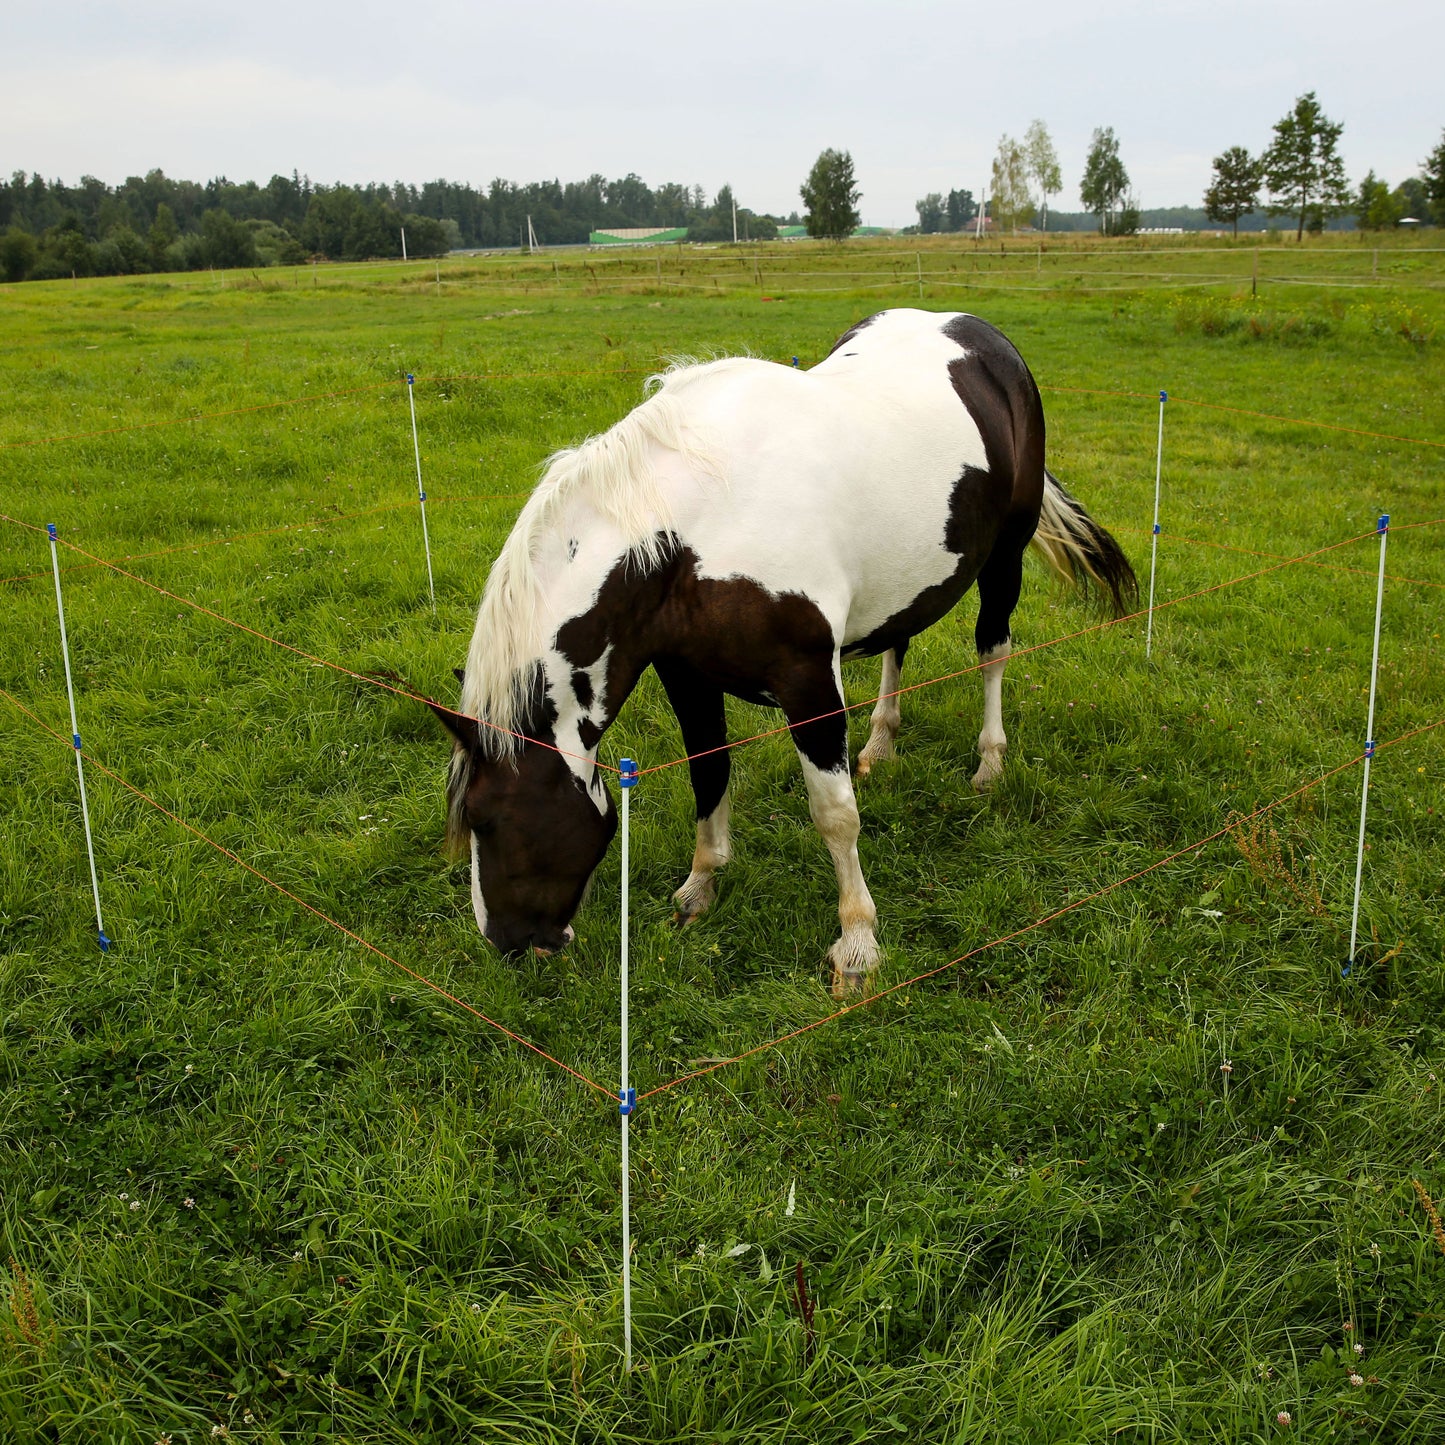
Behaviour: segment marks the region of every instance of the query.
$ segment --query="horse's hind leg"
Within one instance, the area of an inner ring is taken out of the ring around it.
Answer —
[[[984,716],[978,743],[981,761],[972,783],[979,793],[990,790],[1002,773],[1007,740],[1002,717],[1002,681],[1011,649],[1011,617],[1021,589],[1023,547],[1014,547],[1002,536],[978,577],[979,609],[975,632],[977,651],[983,668]]]
[[[845,997],[862,991],[882,958],[874,933],[877,913],[863,876],[857,850],[860,820],[848,764],[847,723],[836,655],[830,663],[794,676],[790,687],[779,695],[797,747],[809,794],[810,814],[832,857],[839,889],[840,936],[829,951],[834,996]]]
[[[696,803],[697,815],[696,843],[690,873],[675,895],[676,921],[686,925],[712,905],[716,895],[715,872],[730,859],[728,783],[730,775],[730,754],[726,749],[726,727],[723,691],[686,663],[661,658],[653,663],[681,725]]]
[[[884,652],[878,701],[872,714],[870,737],[858,757],[857,773],[860,778],[866,777],[875,763],[891,758],[894,753],[894,744],[901,720],[901,713],[897,691],[899,686],[902,664],[908,645],[906,641]]]

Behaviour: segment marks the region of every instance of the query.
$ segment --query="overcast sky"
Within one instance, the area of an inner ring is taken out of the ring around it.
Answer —
[[[592,173],[701,184],[709,194],[731,181],[742,205],[783,214],[798,207],[798,185],[823,147],[852,151],[865,224],[908,225],[918,196],[955,187],[983,190],[999,139],[1042,117],[1059,148],[1065,188],[1053,208],[1082,210],[1077,190],[1091,130],[1112,125],[1141,205],[1199,204],[1214,154],[1235,143],[1257,152],[1298,95],[1313,88],[1329,116],[1345,125],[1341,147],[1352,184],[1371,167],[1393,184],[1416,170],[1445,127],[1438,58],[1445,52],[1445,6],[1438,0],[1393,0],[1367,5],[1329,0],[1036,0],[1032,3],[901,3],[607,0],[412,5],[359,0],[217,6],[172,0],[61,1],[11,10],[0,49],[0,165],[74,182],[86,172],[111,183],[158,166],[173,177],[257,179],[296,169],[319,181],[580,179]]]

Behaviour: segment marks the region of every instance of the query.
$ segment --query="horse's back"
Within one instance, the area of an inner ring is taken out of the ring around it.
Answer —
[[[903,310],[883,313],[849,332],[824,362],[806,372],[762,362],[724,365],[680,387],[695,433],[716,469],[710,477],[674,458],[661,459],[676,506],[676,534],[697,555],[702,576],[748,576],[774,593],[802,592],[818,602],[843,645],[869,635],[909,606],[920,592],[957,578],[960,562],[960,504],[978,554],[964,563],[976,572],[1009,504],[1015,478],[1003,475],[971,407],[962,400],[949,367],[966,362],[969,353],[953,335],[972,322],[1002,342],[1000,335],[974,319]]]

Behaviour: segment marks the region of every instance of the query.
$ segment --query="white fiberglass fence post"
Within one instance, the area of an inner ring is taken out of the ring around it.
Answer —
[[[432,561],[430,550],[425,508],[426,496],[423,483],[419,449],[419,442],[414,401],[414,374],[407,372],[406,377],[412,430],[421,522],[426,559],[430,600],[433,612],[436,612],[436,605]]]
[[[1389,514],[1379,516],[1377,530],[1380,540],[1380,550],[1368,710],[1361,799],[1361,805],[1349,951],[1342,973],[1348,976],[1354,964],[1357,942],[1369,787],[1372,760],[1376,750],[1374,728],[1387,542]]]
[[[1152,621],[1154,606],[1158,540],[1160,532],[1159,518],[1162,471],[1162,450],[1165,406],[1167,402],[1167,391],[1160,389],[1159,397],[1158,439],[1156,453],[1156,481],[1152,531],[1149,594],[1146,625],[1146,660],[1150,659],[1152,648]]]
[[[47,524],[53,567],[59,625],[72,729],[72,738],[76,761],[82,814],[95,908],[98,942],[102,952],[108,951],[112,941],[106,934],[104,929],[83,765],[81,738],[79,732],[62,597],[58,553],[56,524]]]
[[[621,1031],[619,1109],[621,1121],[622,1264],[625,1372],[633,1370],[630,1261],[631,1249],[629,1129],[630,1118],[636,1106],[636,1090],[629,1086],[629,919],[630,837],[630,796],[639,779],[636,761],[623,757],[619,763],[621,791],[621,935],[620,958]]]

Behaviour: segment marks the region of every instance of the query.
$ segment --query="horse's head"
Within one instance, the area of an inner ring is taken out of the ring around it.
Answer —
[[[432,709],[457,741],[449,781],[449,833],[454,846],[469,848],[472,862],[472,902],[480,931],[505,954],[519,953],[531,946],[546,953],[563,948],[574,936],[569,925],[579,906],[591,876],[604,856],[617,827],[616,807],[599,777],[591,794],[556,750],[528,742],[502,756],[484,742],[476,720],[435,705]]]

